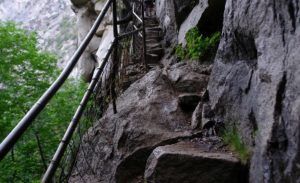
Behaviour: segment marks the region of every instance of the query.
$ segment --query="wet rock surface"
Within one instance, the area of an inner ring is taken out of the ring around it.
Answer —
[[[181,142],[171,145],[161,146],[154,149],[147,162],[145,173],[145,180],[150,183],[166,183],[170,182],[175,183],[226,183],[236,183],[241,182],[241,178],[243,167],[235,156],[224,148],[220,139],[216,137],[204,139],[199,138],[192,141],[187,141]]]
[[[183,93],[179,88],[176,83],[172,84],[171,76],[163,74],[166,72],[174,72],[172,69],[181,74],[187,76],[191,73],[202,76],[201,72],[207,68],[200,66],[191,66],[186,64],[174,66],[166,70],[158,68],[149,72],[142,78],[131,85],[117,100],[117,114],[113,114],[112,107],[110,107],[105,114],[85,136],[82,143],[78,156],[76,165],[71,177],[70,182],[79,182],[83,180],[89,182],[112,182],[133,183],[141,181],[139,177],[143,177],[146,162],[153,149],[159,146],[176,143],[179,139],[192,137],[193,133],[190,125],[191,117],[191,113],[184,112],[178,105],[178,96]],[[203,89],[198,86],[192,89],[199,94]],[[199,82],[190,78],[187,80],[181,80],[181,84],[185,82]],[[190,70],[186,68],[194,68]],[[203,87],[206,87],[203,82]]]
[[[167,76],[169,79],[173,87],[180,92],[187,93],[199,93],[204,91],[205,90],[209,80],[210,66],[208,65],[198,65],[195,63],[186,63],[182,62],[171,66],[168,68],[164,70],[163,74]]]
[[[254,153],[251,161],[250,182],[256,183],[265,182],[271,183],[288,182],[300,182],[300,168],[299,164],[300,156],[300,114],[300,67],[299,62],[300,44],[299,1],[261,1],[227,0],[224,16],[224,24],[222,37],[209,84],[210,101],[217,114],[224,117],[227,124],[236,124],[245,142],[252,148]]]

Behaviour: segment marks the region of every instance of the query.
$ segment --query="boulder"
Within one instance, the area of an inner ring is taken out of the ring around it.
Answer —
[[[181,142],[173,145],[160,146],[153,150],[153,151],[147,162],[145,173],[145,178],[147,182],[160,183],[208,183],[241,183],[242,170],[243,168],[237,158],[233,156],[230,152],[214,150],[215,149],[209,150],[209,145],[190,142]]]
[[[182,93],[199,93],[205,90],[207,86],[209,78],[209,75],[206,73],[209,66],[203,65],[199,65],[196,63],[183,62],[173,65],[167,69],[166,69],[164,73],[169,80],[170,80],[173,87],[177,90]]]
[[[121,183],[136,183],[140,181],[139,177],[143,176],[146,162],[153,149],[160,145],[164,145],[177,142],[179,138],[188,137],[192,135],[190,125],[191,115],[184,112],[178,107],[177,98],[179,92],[170,86],[170,80],[166,76],[162,74],[162,68],[151,71],[142,78],[131,85],[117,100],[117,114],[113,114],[112,106],[110,106],[102,118],[90,129],[83,139],[77,158],[76,165],[69,182],[75,182],[83,178],[86,182]],[[185,68],[187,72],[191,72]]]
[[[256,0],[249,1],[241,0],[227,0],[224,16],[224,24],[222,36],[209,84],[210,103],[217,114],[224,117],[225,123],[236,125],[243,139],[253,151],[250,173],[250,182],[256,183],[265,182],[273,183],[288,182],[300,182],[300,168],[299,164],[300,156],[300,87],[300,67],[299,63],[300,51],[300,26],[298,9],[300,5],[299,1],[276,1],[268,0],[264,1]]]

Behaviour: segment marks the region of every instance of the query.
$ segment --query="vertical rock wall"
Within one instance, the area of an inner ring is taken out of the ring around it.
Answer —
[[[76,14],[77,18],[78,35],[79,45],[83,40],[91,28],[98,15],[101,11],[106,1],[88,0],[72,0],[73,5],[74,5],[73,9]],[[91,78],[94,69],[97,63],[92,54],[96,54],[97,51],[102,39],[102,37],[108,29],[108,28],[112,23],[112,18],[111,13],[108,13],[98,30],[88,47],[82,56],[78,64],[78,69],[80,74],[84,80],[89,81]]]
[[[253,154],[251,162],[250,182],[300,182],[300,176],[300,64],[300,28],[299,1],[290,0],[286,1],[262,0],[227,0],[224,16],[224,24],[222,36],[209,85],[210,99],[212,105],[219,115],[224,117],[226,122],[237,126],[243,138],[253,150]]]

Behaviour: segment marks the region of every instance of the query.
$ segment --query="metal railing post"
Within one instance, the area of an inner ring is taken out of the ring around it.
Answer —
[[[52,182],[52,180],[58,167],[61,160],[68,145],[77,126],[79,122],[90,97],[95,87],[104,68],[115,44],[114,42],[109,46],[107,54],[104,59],[103,61],[95,71],[94,75],[90,84],[80,103],[79,107],[78,107],[74,116],[71,122],[68,127],[67,131],[65,133],[63,138],[60,143],[58,148],[54,155],[52,160],[46,172],[43,177],[42,182],[44,183],[48,183]]]
[[[112,57],[113,63],[113,71],[111,79],[112,80],[111,87],[111,94],[113,102],[113,110],[115,114],[117,113],[116,98],[117,97],[116,90],[116,75],[118,71],[118,45],[119,43],[118,36],[119,38],[118,34],[117,17],[117,2],[116,0],[112,0],[113,18],[113,31],[115,39],[115,47],[113,51],[113,59]]]
[[[144,10],[145,12],[144,1],[145,0],[141,0],[142,6],[141,4],[142,10],[142,14],[141,12],[142,16],[141,14],[142,18],[142,24],[143,40],[143,58],[144,58],[143,60],[146,67],[147,67],[147,58],[146,51],[147,53],[146,40],[146,36],[145,23]]]

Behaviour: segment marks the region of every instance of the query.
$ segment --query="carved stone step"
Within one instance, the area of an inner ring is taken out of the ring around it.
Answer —
[[[164,53],[164,49],[162,48],[158,48],[154,49],[147,49],[147,53],[152,54],[156,54],[160,56],[162,56]]]
[[[147,162],[144,176],[145,178],[145,182],[166,183],[166,182],[173,183],[234,183],[245,182],[240,179],[245,173],[245,168],[235,156],[231,153],[224,150],[220,150],[215,147],[210,150],[209,149],[210,144],[205,145],[205,142],[198,143],[188,142],[181,142],[173,145],[160,146],[154,149]],[[218,144],[217,140],[211,140],[212,142]]]
[[[162,45],[159,43],[150,43],[152,44],[147,44],[147,50],[157,49],[158,48],[162,48]]]
[[[158,42],[159,42],[163,39],[162,36],[158,35],[153,35],[149,34],[151,35],[146,35],[146,39],[153,39],[157,41]]]
[[[158,27],[159,25],[160,24],[156,24],[150,23],[152,24],[148,23],[150,24],[145,24],[145,27],[149,28]]]
[[[147,53],[146,56],[147,60],[147,64],[152,64],[150,63],[158,64],[161,58],[161,56],[156,54],[151,54]]]
[[[154,31],[154,30],[158,31],[162,31],[162,28],[158,26],[154,27],[146,27],[146,31]]]
[[[146,38],[146,42],[147,46],[149,44],[159,44],[157,43],[161,44],[161,42],[155,39],[148,39],[146,36],[147,40]]]

